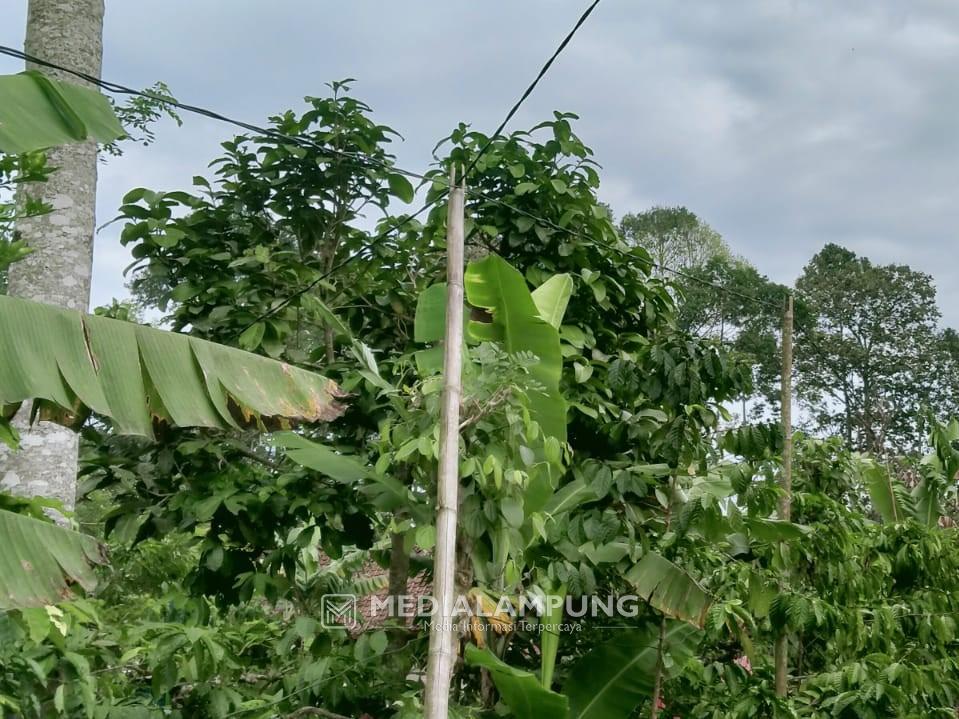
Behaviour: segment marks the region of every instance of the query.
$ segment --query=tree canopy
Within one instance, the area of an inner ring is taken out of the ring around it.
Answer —
[[[615,222],[600,198],[600,170],[569,113],[557,113],[530,129],[490,138],[462,123],[441,141],[423,185],[414,188],[387,150],[396,135],[339,81],[326,96],[271,118],[273,131],[234,136],[189,189],[133,188],[118,209],[123,241],[135,256],[131,286],[138,307],[159,311],[171,332],[142,325],[119,303],[90,317],[3,297],[0,303],[0,403],[36,400],[37,418],[63,421],[82,432],[82,498],[71,527],[48,522],[44,502],[0,494],[0,534],[11,537],[1,589],[0,707],[19,717],[420,717],[427,618],[375,617],[372,606],[386,594],[422,592],[432,576],[444,316],[446,209],[439,201],[421,221],[400,210],[417,196],[443,198],[452,166],[472,167],[466,204],[467,268],[456,585],[474,608],[460,619],[451,716],[633,717],[949,717],[959,696],[955,651],[959,541],[954,531],[959,424],[945,420],[957,340],[940,328],[930,278],[902,266],[880,266],[831,244],[812,260],[797,284],[797,388],[817,432],[797,432],[791,522],[778,517],[784,441],[770,403],[748,422],[730,411],[742,398],[774,395],[783,286],[771,283],[689,210],[659,208]],[[354,629],[324,621],[329,596],[361,597]],[[790,671],[787,697],[775,696],[772,645],[786,636]],[[606,597],[635,600],[620,611],[574,613],[568,606]],[[42,157],[27,154],[0,166],[42,168]],[[531,623],[516,615],[525,601],[538,607]],[[0,435],[15,446],[18,438],[5,422]],[[666,263],[684,272],[676,277],[654,269]]]

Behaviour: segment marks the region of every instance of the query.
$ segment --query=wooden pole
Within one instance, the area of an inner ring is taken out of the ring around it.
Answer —
[[[781,410],[781,418],[783,437],[783,464],[780,479],[782,494],[779,504],[778,516],[781,520],[790,521],[791,517],[792,458],[793,450],[791,414],[792,386],[793,332],[793,298],[790,294],[787,299],[783,320],[782,345]],[[776,696],[786,698],[788,691],[788,637],[784,631],[776,640],[774,654]]]
[[[457,183],[455,167],[451,172],[447,224],[447,294],[443,373],[444,381],[442,401],[437,493],[436,540],[434,555],[433,612],[426,680],[425,719],[447,719],[451,677],[456,637],[453,624],[458,496],[459,435],[463,333],[464,282],[464,182]]]

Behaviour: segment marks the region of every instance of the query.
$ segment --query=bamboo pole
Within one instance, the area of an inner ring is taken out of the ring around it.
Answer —
[[[458,497],[459,429],[463,335],[464,273],[464,182],[457,183],[455,168],[450,174],[447,226],[447,294],[443,373],[444,381],[442,401],[437,493],[436,540],[434,555],[434,577],[433,590],[434,608],[430,638],[425,693],[425,719],[447,719],[452,668],[454,657],[455,634],[453,625]]]
[[[780,499],[778,515],[781,520],[790,521],[791,517],[792,473],[792,460],[793,448],[791,415],[793,343],[793,298],[790,294],[787,300],[783,320],[782,347],[781,416],[783,439],[783,464],[780,479],[782,494]],[[776,696],[785,698],[788,693],[788,637],[784,631],[776,640],[774,650],[775,680]]]

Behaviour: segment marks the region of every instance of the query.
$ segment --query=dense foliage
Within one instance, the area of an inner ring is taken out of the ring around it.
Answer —
[[[436,161],[420,191],[429,200],[443,195],[451,166],[468,167],[484,148],[468,179],[466,298],[470,313],[464,368],[457,589],[484,603],[525,597],[639,595],[635,613],[575,619],[571,632],[526,626],[497,611],[491,623],[465,622],[452,694],[456,715],[611,717],[631,716],[868,718],[953,716],[959,697],[959,669],[955,664],[959,545],[947,508],[955,506],[959,427],[919,413],[927,397],[881,381],[911,399],[902,417],[923,418],[930,446],[797,435],[792,523],[776,519],[783,440],[776,425],[730,421],[741,398],[774,395],[779,315],[748,307],[741,295],[759,296],[772,307],[784,293],[725,250],[716,234],[687,211],[657,211],[617,225],[597,196],[600,170],[573,128],[575,115],[558,113],[530,130],[490,139],[462,124],[437,145]],[[419,717],[427,632],[391,619],[354,633],[320,624],[320,601],[326,594],[403,592],[410,578],[430,579],[434,529],[446,210],[440,202],[422,222],[395,211],[416,194],[386,148],[396,133],[376,122],[343,82],[326,98],[309,98],[307,111],[273,117],[276,130],[308,140],[295,144],[275,134],[234,137],[190,190],[131,189],[121,207],[122,239],[137,260],[131,285],[137,307],[158,309],[174,330],[325,372],[350,394],[342,417],[269,436],[237,429],[155,426],[156,441],[122,435],[102,412],[85,423],[78,526],[112,548],[97,591],[52,605],[27,607],[0,616],[0,703],[10,715],[29,717],[239,717],[310,716]],[[802,330],[825,342],[831,309],[845,306],[810,268],[800,285]],[[689,253],[682,282],[656,271],[646,246],[658,232]],[[790,697],[776,698],[772,680],[772,643],[785,633],[790,650]],[[914,295],[917,319],[903,328],[927,327],[930,299],[923,285]],[[42,518],[40,504],[3,497],[11,509]],[[130,308],[117,304],[100,313],[130,321]],[[820,371],[799,363],[800,379]]]

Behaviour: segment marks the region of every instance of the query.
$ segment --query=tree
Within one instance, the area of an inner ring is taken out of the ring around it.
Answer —
[[[97,143],[91,136],[84,142],[61,145],[49,151],[49,164],[58,169],[44,183],[22,185],[20,203],[41,202],[51,207],[52,213],[20,219],[16,230],[31,252],[9,271],[8,292],[12,295],[82,311],[87,309],[91,280],[97,168]],[[101,71],[104,0],[29,0],[25,47],[27,53],[97,77]],[[74,432],[46,423],[32,428],[28,451],[3,457],[2,469],[3,485],[21,493],[56,497],[68,509],[74,506],[76,491],[78,439]],[[42,72],[71,83],[79,82],[75,76],[41,67]]]
[[[954,412],[957,407],[950,386],[954,333],[941,333],[937,327],[940,316],[932,277],[903,265],[877,265],[836,244],[827,244],[806,266],[796,285],[798,297],[806,315],[797,318],[797,390],[818,429],[840,434],[851,447],[879,453],[921,450],[925,433],[922,419],[925,408],[940,416]]]
[[[269,136],[242,137],[227,143],[213,179],[196,178],[193,193],[132,190],[120,211],[127,221],[123,237],[143,264],[136,287],[142,298],[168,302],[170,322],[180,330],[308,365],[326,355],[324,326],[337,326],[333,375],[352,398],[344,417],[287,444],[285,452],[203,430],[177,430],[149,447],[102,435],[92,438],[84,483],[108,494],[112,509],[105,527],[113,541],[143,541],[183,530],[197,543],[197,559],[180,584],[189,594],[247,606],[254,594],[290,603],[302,625],[316,608],[314,550],[338,559],[360,548],[383,563],[384,534],[400,535],[406,547],[429,548],[435,467],[436,340],[422,327],[429,301],[442,279],[446,212],[440,204],[422,225],[387,216],[382,226],[395,229],[371,245],[368,230],[354,225],[351,206],[384,204],[385,192],[405,190],[383,154],[377,167],[339,157],[324,147],[338,137],[344,148],[379,154],[388,133],[367,119],[365,106],[340,92],[335,99],[312,99],[305,115],[279,115],[286,132],[308,133],[318,146],[297,147]],[[512,594],[537,588],[583,595],[605,586],[630,587],[615,560],[640,559],[634,526],[659,506],[651,493],[669,486],[664,476],[703,459],[723,402],[740,394],[747,378],[712,342],[702,342],[676,329],[673,298],[664,282],[650,276],[649,255],[621,242],[608,212],[594,196],[599,180],[587,147],[572,133],[569,115],[559,114],[533,131],[497,138],[471,174],[467,216],[468,242],[488,256],[468,271],[473,324],[465,366],[459,588]],[[457,127],[427,189],[430,198],[443,191],[451,162],[466,166],[489,137]],[[323,445],[314,461],[307,438],[334,448],[363,466],[355,483],[325,478]],[[529,323],[521,311],[545,296],[568,298],[568,311],[543,311],[554,323],[549,355],[530,344],[548,333],[541,322]],[[327,708],[346,713],[384,713],[384,696],[375,688],[359,698],[331,692]],[[337,264],[358,251],[362,259],[311,285],[326,272],[313,235],[322,241],[339,233]],[[376,681],[401,680],[416,666],[416,642],[396,636],[397,661]],[[332,196],[348,211],[340,222],[312,196]],[[585,242],[521,213],[525,212],[595,240]],[[476,291],[484,287],[508,292],[505,306]],[[528,640],[557,655],[547,635]],[[283,707],[293,712],[305,697],[290,695]],[[505,637],[486,637],[500,657]],[[310,286],[284,307],[276,300]],[[570,657],[592,647],[570,646]],[[664,644],[652,658],[673,652]]]
[[[261,357],[194,338],[103,317],[92,316],[11,297],[0,297],[0,431],[15,451],[18,439],[6,423],[22,402],[35,400],[27,414],[63,425],[69,430],[78,429],[94,411],[120,434],[136,434],[153,440],[156,428],[164,424],[232,429],[247,425],[263,428],[288,420],[329,421],[342,413],[337,386],[326,378]],[[11,557],[0,583],[0,608],[49,603],[70,595],[64,575],[91,589],[95,582],[87,562],[98,561],[98,544],[91,538],[0,508],[0,537]]]
[[[334,99],[312,99],[304,115],[283,114],[275,121],[316,141],[304,147],[265,133],[226,143],[217,175],[190,192],[133,190],[121,210],[134,256],[143,261],[141,296],[167,302],[173,334],[117,320],[129,314],[120,305],[91,317],[14,298],[0,298],[0,401],[35,401],[40,414],[84,428],[82,527],[110,545],[112,561],[93,597],[58,601],[70,578],[90,587],[89,562],[102,561],[97,540],[44,522],[40,504],[0,495],[0,530],[13,537],[26,524],[62,570],[33,593],[33,570],[8,552],[0,556],[0,603],[21,607],[0,615],[0,707],[22,717],[156,715],[203,719],[228,716],[421,716],[424,632],[397,622],[351,634],[318,621],[323,595],[378,591],[407,584],[392,570],[428,575],[434,526],[445,216],[440,205],[421,224],[389,215],[388,195],[410,197],[382,148],[388,133],[369,119],[365,106],[336,91]],[[467,328],[461,432],[458,588],[483,606],[533,597],[639,596],[635,613],[577,619],[581,632],[554,631],[563,611],[544,608],[541,623],[516,622],[504,612],[464,619],[453,713],[530,717],[745,717],[948,716],[959,688],[954,652],[959,551],[954,530],[940,528],[941,507],[954,499],[959,423],[937,426],[912,495],[874,458],[853,452],[839,439],[797,442],[794,523],[775,520],[782,435],[774,425],[748,425],[715,433],[729,403],[748,389],[749,370],[725,345],[751,331],[750,304],[728,291],[720,302],[652,275],[648,252],[625,244],[596,195],[599,174],[565,113],[531,130],[493,139],[471,174],[467,237],[484,250],[466,271]],[[246,428],[272,429],[290,397],[276,388],[292,376],[333,388],[303,369],[320,363],[349,395],[349,410],[265,438]],[[746,265],[715,259],[696,269],[706,281],[753,294],[768,290],[772,322],[780,292]],[[464,167],[490,139],[460,125],[425,191],[432,198],[445,189],[451,163]],[[783,701],[773,693],[770,657],[773,639],[789,631],[793,694]],[[362,205],[383,208],[385,232],[375,238],[356,218]],[[336,143],[378,157],[374,164],[336,156]],[[956,358],[955,333],[935,332],[938,352]],[[208,342],[234,343],[287,361],[283,364]],[[327,275],[330,253],[352,261]]]
[[[683,331],[701,337],[713,339],[744,362],[752,365],[752,389],[741,397],[743,422],[747,415],[747,400],[752,400],[751,415],[758,416],[778,402],[778,360],[776,351],[781,314],[769,308],[781,303],[786,291],[763,276],[747,260],[733,255],[725,240],[697,215],[684,207],[656,207],[641,213],[625,215],[619,223],[619,231],[628,243],[645,248],[660,268],[653,270],[671,285],[676,293],[677,326]],[[667,267],[681,272],[670,272]]]
[[[620,221],[619,230],[629,244],[644,247],[657,265],[683,270],[701,267],[714,258],[731,259],[731,252],[720,235],[696,215],[684,207],[656,207],[636,214],[626,214]]]
[[[713,338],[752,368],[752,390],[749,396],[743,395],[742,420],[748,415],[763,416],[766,410],[778,406],[781,357],[779,348],[784,301],[789,291],[786,287],[772,282],[746,260],[720,254],[674,278],[673,283],[680,290],[677,305],[679,327],[695,335]],[[746,400],[752,400],[752,407],[747,411]]]

